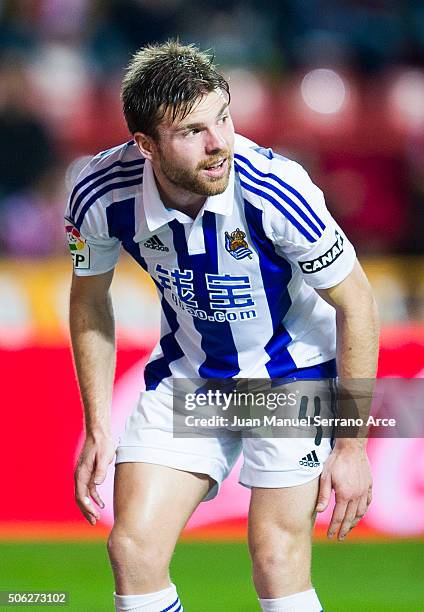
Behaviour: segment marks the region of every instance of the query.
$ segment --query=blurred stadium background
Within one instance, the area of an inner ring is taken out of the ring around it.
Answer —
[[[355,244],[375,290],[383,323],[379,376],[422,377],[424,373],[424,4],[417,0],[210,0],[206,3],[187,0],[0,0],[0,365],[2,385],[2,502],[0,506],[0,590],[68,590],[71,610],[112,610],[113,582],[104,544],[112,524],[112,468],[102,491],[107,505],[100,525],[93,529],[83,520],[73,501],[73,470],[82,436],[82,415],[68,346],[67,298],[72,265],[65,246],[62,216],[70,185],[90,155],[129,139],[120,110],[119,90],[122,71],[133,51],[143,44],[178,35],[182,41],[214,48],[220,68],[229,77],[232,91],[232,111],[237,131],[304,164],[326,195],[328,206]],[[329,514],[318,517],[313,574],[327,611],[424,610],[424,443],[423,439],[370,439],[369,448],[375,479],[374,501],[367,515],[345,544],[325,543],[324,530]],[[186,609],[201,612],[216,610],[257,611],[245,542],[247,491],[236,484],[236,470],[215,501],[202,505],[190,522],[174,559],[174,582],[178,582]],[[116,389],[113,408],[113,430],[116,437],[140,389],[143,363],[157,336],[158,309],[154,290],[137,266],[123,256],[113,284],[119,343]]]

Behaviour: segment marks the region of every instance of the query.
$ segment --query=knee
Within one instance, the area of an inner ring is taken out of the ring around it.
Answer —
[[[303,538],[301,534],[282,531],[268,537],[257,538],[255,542],[250,544],[250,551],[254,575],[258,576],[270,576],[276,574],[284,575],[292,572],[298,570],[299,566],[303,567],[307,566],[310,559],[310,543],[308,539]]]
[[[147,533],[134,532],[119,528],[114,527],[108,539],[107,548],[112,568],[118,572],[125,572],[129,575],[138,576],[147,579],[154,577],[160,576],[167,573],[171,555],[165,547]]]
[[[251,547],[251,552],[252,562],[254,570],[266,573],[275,570],[281,570],[283,566],[289,563],[293,553],[295,552],[294,544],[291,540],[291,538],[284,537],[279,539],[278,543],[270,540],[265,540],[261,542],[257,542],[255,546]]]

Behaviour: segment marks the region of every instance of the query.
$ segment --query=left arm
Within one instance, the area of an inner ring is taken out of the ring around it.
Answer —
[[[317,290],[320,296],[336,309],[337,345],[337,365],[339,378],[348,386],[350,379],[355,387],[355,379],[363,379],[364,389],[371,391],[372,382],[376,375],[378,353],[379,321],[377,306],[367,279],[357,260],[350,275],[335,287]],[[329,539],[338,531],[338,538],[342,540],[364,515],[371,500],[372,481],[370,468],[366,452],[366,438],[344,438],[340,437],[325,464],[320,480],[320,488],[316,510],[320,512],[325,510],[330,500],[331,488],[335,489],[336,503],[328,531]]]
[[[262,161],[262,171],[279,175],[293,187],[291,194],[296,196],[302,204],[301,215],[295,219],[291,215],[281,214],[281,210],[274,205],[270,205],[267,197],[253,196],[264,212],[263,221],[266,234],[275,246],[278,254],[287,259],[302,272],[304,281],[336,310],[337,332],[337,363],[339,379],[348,396],[353,397],[360,412],[368,412],[370,404],[369,398],[359,398],[353,387],[361,385],[361,396],[368,396],[376,373],[378,345],[378,319],[377,310],[370,286],[356,258],[354,247],[327,210],[323,192],[315,185],[302,167],[295,162],[266,156],[267,161]],[[328,505],[333,487],[336,494],[336,503],[328,533],[330,537],[339,529],[339,538],[344,537],[365,512],[371,499],[371,474],[365,448],[367,441],[356,434],[356,438],[339,438],[335,447],[325,463],[321,478],[319,495],[316,511],[323,511]],[[260,163],[258,154],[255,162]],[[287,202],[284,198],[283,209]],[[364,435],[364,428],[359,434]]]

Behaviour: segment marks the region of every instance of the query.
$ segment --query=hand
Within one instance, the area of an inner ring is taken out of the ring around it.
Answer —
[[[75,500],[85,518],[94,526],[99,519],[100,515],[97,509],[93,504],[91,500],[92,498],[100,508],[104,508],[104,503],[101,499],[97,491],[96,486],[102,483],[105,479],[108,467],[115,455],[116,446],[111,436],[102,434],[93,436],[89,435],[87,436],[78,461],[74,476],[75,484]]]
[[[329,504],[332,488],[334,488],[336,501],[327,534],[330,540],[338,530],[338,539],[343,540],[350,530],[354,528],[365,514],[372,499],[372,480],[371,471],[365,447],[361,443],[346,443],[339,447],[335,447],[325,463],[320,479],[320,485],[316,508],[316,512],[323,512]]]

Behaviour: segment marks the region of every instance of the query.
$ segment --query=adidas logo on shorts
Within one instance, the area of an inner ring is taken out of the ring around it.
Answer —
[[[152,236],[152,237],[145,242],[144,241],[144,246],[151,249],[169,252],[169,248],[164,245],[159,238],[155,235]]]
[[[317,455],[315,450],[312,450],[312,451],[302,458],[299,462],[300,465],[308,467],[316,467],[320,465]]]

